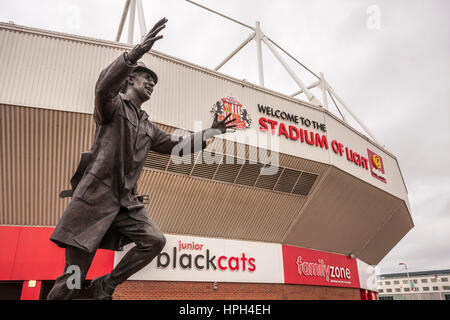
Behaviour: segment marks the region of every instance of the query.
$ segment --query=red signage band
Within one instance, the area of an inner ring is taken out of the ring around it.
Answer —
[[[49,240],[54,228],[38,227],[16,227],[2,226],[0,230],[0,237],[6,245],[0,252],[0,281],[23,280],[52,280],[61,275],[64,267],[64,251]],[[356,259],[343,255],[290,246],[282,245],[282,261],[277,261],[283,265],[284,283],[308,285],[359,288],[360,286]],[[261,268],[254,257],[247,253],[228,255],[217,254],[207,249],[203,243],[193,242],[186,243],[179,241],[178,245],[172,248],[173,253],[163,252],[157,257],[157,268],[171,267],[176,268],[194,268],[199,271],[211,270],[237,272],[254,272],[257,268]],[[111,271],[114,263],[114,252],[107,250],[99,250],[89,271],[87,279],[98,277]],[[201,250],[206,249],[205,255]]]
[[[287,139],[307,144],[318,148],[327,149],[331,148],[334,153],[342,157],[345,154],[347,160],[360,167],[366,170],[369,170],[369,163],[372,167],[372,162],[367,158],[360,154],[345,146],[337,140],[333,140],[329,143],[326,135],[321,133],[313,132],[309,130],[301,128],[300,129],[292,125],[286,125],[282,122],[281,122],[263,117],[259,117],[259,130],[263,132],[270,132],[275,135],[283,136]],[[375,175],[373,170],[371,170],[373,176],[379,178],[379,174]],[[384,166],[383,168],[383,176],[384,174]],[[375,170],[378,174],[380,172]],[[369,157],[370,159],[370,152]]]
[[[36,227],[14,226],[0,226],[0,240],[3,244],[0,253],[0,281],[27,280],[53,280],[60,276],[64,271],[65,261],[65,250],[60,248],[49,239],[54,229],[53,227]],[[91,267],[86,278],[91,279],[95,278],[111,271],[113,267],[114,259],[114,251],[99,249],[96,254]]]
[[[321,286],[350,287],[359,288],[359,279],[356,258],[350,258],[347,256],[291,246],[283,245],[282,247],[285,283],[292,284],[314,285]]]

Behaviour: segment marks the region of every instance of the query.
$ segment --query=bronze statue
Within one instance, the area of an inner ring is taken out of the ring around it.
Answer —
[[[50,239],[65,250],[66,265],[64,273],[58,279],[46,299],[72,299],[79,289],[70,289],[66,282],[72,274],[67,269],[71,266],[78,266],[82,283],[84,281],[97,249],[121,250],[124,245],[133,242],[137,245],[130,250],[110,273],[95,279],[90,283],[96,299],[111,299],[116,286],[147,265],[162,251],[166,241],[164,235],[149,215],[143,204],[138,198],[136,184],[144,165],[149,150],[162,153],[183,155],[186,151],[195,152],[205,148],[207,139],[215,135],[225,133],[227,128],[236,127],[228,117],[220,122],[216,116],[210,128],[183,138],[168,134],[157,127],[148,117],[147,113],[140,106],[150,98],[158,79],[156,73],[138,61],[163,36],[158,34],[165,26],[167,19],[164,18],[157,22],[140,44],[120,56],[102,71],[96,84],[94,117],[96,124],[94,143],[90,151],[83,154],[78,168],[71,182],[72,190],[63,191],[60,196],[73,196],[71,201],[64,212]]]

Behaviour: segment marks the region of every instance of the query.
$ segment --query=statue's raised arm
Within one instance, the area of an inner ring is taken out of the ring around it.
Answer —
[[[150,51],[156,41],[164,37],[158,34],[165,26],[168,20],[164,18],[157,22],[144,38],[141,43],[135,46],[130,52],[126,52],[121,56],[115,60],[107,67],[102,71],[96,84],[95,91],[95,117],[97,122],[101,124],[107,123],[112,117],[118,104],[117,97],[123,84],[128,78],[131,72],[135,70],[137,61],[141,59],[144,54]]]

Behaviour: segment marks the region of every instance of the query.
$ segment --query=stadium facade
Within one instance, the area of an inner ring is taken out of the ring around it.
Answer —
[[[142,60],[158,73],[159,81],[151,100],[143,106],[153,122],[166,131],[182,135],[209,127],[214,112],[219,108],[237,118],[240,125],[236,132],[213,138],[204,151],[181,158],[150,152],[138,185],[140,194],[149,195],[148,212],[167,236],[166,248],[152,263],[116,289],[114,299],[376,299],[378,290],[374,268],[413,226],[406,187],[395,156],[323,108],[152,50]],[[54,279],[63,272],[65,252],[48,240],[69,200],[57,197],[60,191],[69,188],[69,180],[76,168],[81,153],[91,148],[95,126],[92,115],[95,83],[101,70],[131,46],[125,44],[0,23],[0,144],[1,150],[0,237],[3,247],[0,256],[0,294],[11,298],[34,299],[45,298]],[[123,252],[99,251],[87,279],[108,272],[128,248]]]

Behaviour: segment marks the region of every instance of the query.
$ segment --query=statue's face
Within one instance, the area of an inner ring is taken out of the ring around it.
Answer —
[[[129,82],[130,83],[132,88],[141,101],[145,101],[149,99],[150,99],[153,89],[155,85],[155,82],[153,78],[149,73],[140,71],[141,72],[135,72],[131,74]]]

